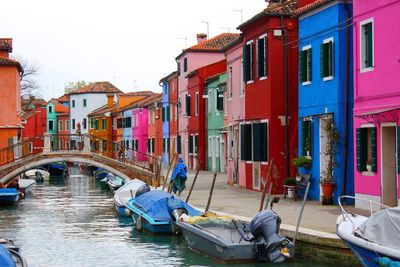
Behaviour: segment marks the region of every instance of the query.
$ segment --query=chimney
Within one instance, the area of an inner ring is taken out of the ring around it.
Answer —
[[[199,44],[205,42],[207,39],[207,34],[203,33],[200,33],[196,35],[197,39],[197,44]]]
[[[107,107],[110,108],[114,105],[114,94],[107,94]]]
[[[7,58],[9,58],[9,53],[13,52],[12,51],[12,38],[0,38],[0,57]]]

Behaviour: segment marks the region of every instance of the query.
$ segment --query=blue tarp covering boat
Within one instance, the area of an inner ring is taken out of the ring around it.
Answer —
[[[18,202],[19,198],[19,194],[20,194],[17,189],[13,188],[0,188],[0,205],[6,205],[15,204]]]
[[[16,265],[10,252],[2,245],[0,245],[0,266],[9,267],[9,266],[12,267],[16,266]]]

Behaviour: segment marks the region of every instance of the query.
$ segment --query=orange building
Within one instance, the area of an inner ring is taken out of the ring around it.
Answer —
[[[148,153],[156,157],[160,156],[163,152],[163,137],[161,112],[162,110],[162,94],[158,94],[153,97],[148,99],[148,100],[144,106],[146,106],[148,110],[148,144],[147,142]]]
[[[12,38],[1,38],[0,41],[0,100],[2,111],[0,114],[0,148],[8,146],[18,142],[21,140],[21,132],[22,128],[20,114],[22,114],[21,108],[20,79],[20,74],[24,72],[19,62],[10,59],[8,54],[12,52]]]

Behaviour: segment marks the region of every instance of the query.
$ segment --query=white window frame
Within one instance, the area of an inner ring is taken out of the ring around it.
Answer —
[[[63,122],[64,121],[60,120],[58,122],[58,129],[59,131],[63,131]]]
[[[359,28],[359,51],[360,69],[360,73],[372,71],[374,70],[374,65],[375,61],[374,56],[374,47],[375,49],[374,40],[374,18],[370,18],[365,20],[364,20],[359,23],[360,27]],[[365,61],[365,54],[364,47],[365,41],[363,31],[363,26],[368,23],[372,23],[372,67],[364,67]]]
[[[267,79],[267,53],[266,46],[267,38],[267,34],[265,34],[261,35],[258,39],[260,39],[264,38],[264,58],[266,62],[265,63],[265,76],[259,77],[259,80],[263,80]],[[257,75],[258,73],[258,54],[256,58],[257,60],[256,64],[257,68]],[[257,44],[257,54],[259,50],[258,49],[258,41]]]
[[[312,73],[311,71],[311,75],[310,79],[311,77],[310,81],[302,82],[302,86],[310,85],[312,82]],[[302,47],[302,51],[308,50],[312,49],[312,46],[311,45],[307,45]],[[311,60],[312,58],[312,53],[311,55]],[[307,68],[307,73],[308,71],[308,67]],[[308,64],[306,65],[308,66]]]
[[[331,76],[323,77],[323,81],[329,81],[334,79],[335,60],[334,53],[334,39],[335,38],[331,37],[323,40],[323,44],[325,44],[331,41],[332,43],[332,74]]]

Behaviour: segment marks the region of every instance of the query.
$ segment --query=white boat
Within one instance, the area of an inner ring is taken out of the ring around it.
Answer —
[[[390,266],[400,266],[400,207],[391,208],[382,204],[365,199],[348,196],[339,197],[339,204],[342,214],[338,217],[336,233],[350,248],[362,264],[369,267]],[[355,199],[368,202],[370,209],[370,216],[364,216],[357,214],[348,213],[343,207],[342,200],[346,198]],[[380,210],[375,212],[373,210]],[[395,265],[388,265],[390,264],[397,264]]]
[[[21,179],[21,177],[18,181],[19,187],[19,191],[25,195],[29,193],[31,190],[33,186],[36,182],[35,180],[31,179]]]
[[[113,197],[115,207],[118,212],[120,216],[129,216],[126,212],[126,204],[129,199],[139,196],[139,195],[152,190],[150,186],[146,183],[142,181],[137,179],[135,179],[128,181],[127,179],[125,184],[115,191],[114,198]]]
[[[31,169],[27,171],[24,173],[24,177],[37,180],[48,180],[50,176],[50,173],[46,170],[42,168],[34,168],[36,169]]]

